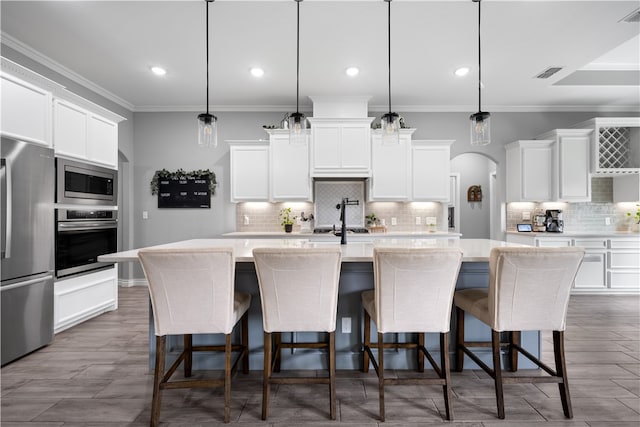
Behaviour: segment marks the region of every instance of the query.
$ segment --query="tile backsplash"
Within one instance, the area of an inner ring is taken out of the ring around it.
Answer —
[[[517,223],[530,223],[537,211],[543,215],[546,209],[563,209],[564,232],[603,232],[626,231],[629,225],[629,219],[626,215],[630,208],[628,203],[620,204],[613,204],[613,177],[593,177],[592,182],[592,202],[576,203],[507,203],[507,231],[515,231]],[[531,220],[523,220],[523,214],[529,214]]]
[[[446,231],[447,222],[442,205],[438,203],[427,202],[421,203],[386,202],[366,202],[364,206],[364,216],[375,213],[376,217],[385,222],[389,232],[394,231],[400,232],[427,231],[426,217],[435,217],[437,230]],[[282,231],[278,217],[280,209],[291,206],[293,215],[300,217],[301,212],[305,212],[305,217],[314,212],[314,204],[310,202],[290,203],[262,203],[249,202],[236,204],[236,231],[243,232],[275,232]],[[337,212],[335,208],[335,201],[331,200],[326,207],[316,207],[316,209],[327,209],[327,212]],[[300,231],[300,224],[294,224],[293,232]],[[420,217],[421,225],[416,225],[416,217]],[[392,218],[396,218],[396,225],[392,226]],[[336,219],[336,228],[341,224]],[[351,210],[357,206],[350,206],[347,210]],[[248,219],[248,224],[245,224],[245,215]],[[349,218],[347,224],[350,225]]]

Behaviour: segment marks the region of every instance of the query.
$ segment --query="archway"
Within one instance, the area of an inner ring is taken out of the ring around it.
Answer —
[[[454,203],[459,216],[459,224],[458,231],[462,234],[462,238],[473,238],[488,239],[492,238],[492,222],[495,228],[495,219],[500,217],[491,200],[496,200],[495,193],[495,180],[497,164],[494,160],[484,154],[474,153],[463,153],[451,159],[451,174],[459,174],[459,194]],[[481,197],[478,197],[478,189],[481,193]]]

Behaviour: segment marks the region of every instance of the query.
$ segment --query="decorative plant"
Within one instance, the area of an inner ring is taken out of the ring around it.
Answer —
[[[631,217],[636,224],[640,224],[640,204],[636,204],[636,211],[634,215],[632,212],[627,212],[626,215],[627,217]]]
[[[375,213],[370,213],[370,214],[366,216],[367,221],[367,225],[376,225],[379,223],[379,219],[376,217]]]
[[[211,195],[215,195],[215,189],[217,185],[216,174],[208,169],[204,170],[198,170],[187,172],[182,169],[179,169],[174,172],[169,171],[163,168],[162,170],[156,171],[150,183],[151,190],[151,194],[154,195],[158,194],[160,180],[170,179],[191,178],[199,178],[208,175],[209,177],[209,190],[211,191]]]
[[[291,215],[291,208],[282,208],[279,213],[279,219],[281,220],[281,224],[283,227],[287,225],[293,225],[297,217]]]

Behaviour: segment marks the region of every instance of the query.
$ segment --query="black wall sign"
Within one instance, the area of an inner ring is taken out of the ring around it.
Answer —
[[[158,190],[158,208],[211,208],[211,193],[209,187],[210,178],[208,174],[198,177],[181,177],[176,179],[170,178],[160,178]]]

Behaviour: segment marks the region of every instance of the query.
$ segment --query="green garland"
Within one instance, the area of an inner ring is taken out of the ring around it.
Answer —
[[[211,191],[211,195],[215,195],[215,189],[217,185],[216,174],[208,169],[204,170],[199,170],[187,172],[182,169],[179,169],[174,172],[171,172],[163,168],[162,170],[156,171],[150,184],[152,196],[158,194],[159,188],[159,181],[162,179],[197,178],[207,175],[209,176],[209,190]]]

